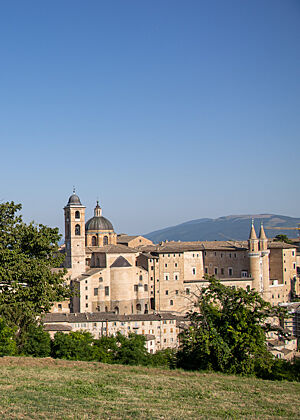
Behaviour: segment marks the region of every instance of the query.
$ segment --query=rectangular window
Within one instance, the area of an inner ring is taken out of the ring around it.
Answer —
[[[86,303],[86,308],[88,308],[88,303]]]
[[[137,292],[138,292],[138,285],[134,285],[134,291]]]
[[[168,295],[168,290],[167,291],[166,289],[165,294]]]
[[[169,273],[164,273],[164,280],[168,281],[169,279]]]
[[[170,305],[173,306],[173,300],[170,300]]]
[[[231,276],[232,276],[233,272],[232,268],[228,268],[228,275]]]
[[[98,294],[98,288],[94,288],[94,296],[97,296]]]
[[[88,296],[87,295],[85,296],[86,300],[88,300]]]
[[[109,296],[109,286],[105,286],[105,296]]]
[[[175,294],[178,295],[179,293],[179,291],[177,290],[175,290]]]
[[[166,263],[165,266],[166,267],[169,265]]]
[[[214,274],[217,275],[218,273],[218,269],[216,266],[214,269]]]
[[[196,267],[192,268],[192,274],[195,275],[196,275],[196,268],[194,268]]]
[[[242,270],[241,273],[241,277],[245,277],[244,278],[248,277],[248,271],[246,270]]]
[[[148,291],[148,285],[146,283],[144,286],[144,291]]]
[[[224,275],[224,268],[221,268],[221,275]]]
[[[175,267],[179,266],[177,265],[179,264],[175,263]]]
[[[205,267],[205,274],[208,274],[208,267]]]

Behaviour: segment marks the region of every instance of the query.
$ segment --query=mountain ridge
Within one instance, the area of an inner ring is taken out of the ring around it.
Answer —
[[[201,218],[188,221],[172,226],[153,231],[142,235],[156,243],[167,240],[170,241],[190,241],[221,240],[244,240],[248,239],[251,223],[251,219],[254,219],[254,224],[257,234],[259,233],[260,225],[262,222],[266,230],[267,237],[273,237],[279,234],[285,234],[290,237],[297,237],[297,230],[284,229],[288,227],[297,227],[300,222],[300,218],[282,215],[267,213],[259,214],[246,214],[222,216],[216,219],[210,218]],[[269,229],[273,227],[279,227],[283,229]]]

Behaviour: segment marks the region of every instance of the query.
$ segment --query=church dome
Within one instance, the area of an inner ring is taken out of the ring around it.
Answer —
[[[105,230],[113,230],[113,226],[111,222],[109,220],[102,216],[94,216],[86,222],[85,228],[86,232],[90,231]]]
[[[81,205],[81,202],[79,197],[75,193],[75,192],[69,197],[68,204],[69,205]]]

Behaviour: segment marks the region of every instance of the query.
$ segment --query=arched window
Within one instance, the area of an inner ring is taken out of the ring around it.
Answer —
[[[92,246],[97,246],[97,240],[96,236],[92,236]]]
[[[139,311],[141,311],[141,304],[138,303],[136,306],[136,310]]]
[[[141,274],[139,277],[140,282],[141,281],[143,280],[143,276]]]
[[[109,237],[105,236],[103,238],[103,243],[104,247],[106,245],[108,245],[108,238]]]
[[[108,308],[109,307],[105,306],[105,312],[108,312]]]
[[[81,212],[77,211],[75,213],[75,219],[80,220],[80,213]]]
[[[75,226],[75,235],[80,236],[80,226],[81,225],[77,224]]]
[[[114,308],[114,312],[117,314],[119,314],[119,308],[117,306]]]

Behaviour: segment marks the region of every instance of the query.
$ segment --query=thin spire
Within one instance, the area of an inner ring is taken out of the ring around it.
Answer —
[[[263,224],[263,222],[261,222],[260,230],[259,239],[267,239],[264,229]]]
[[[254,219],[252,218],[251,228],[250,232],[249,239],[256,239],[257,241],[257,237],[254,226]]]
[[[75,190],[76,192],[75,187],[75,186],[73,184],[73,194],[75,194]]]

